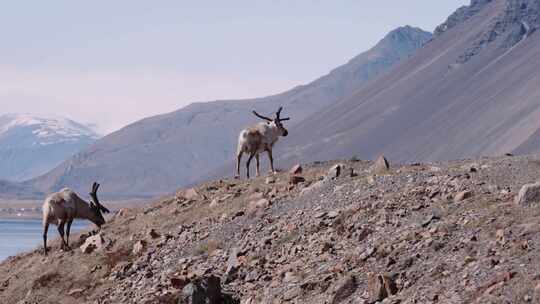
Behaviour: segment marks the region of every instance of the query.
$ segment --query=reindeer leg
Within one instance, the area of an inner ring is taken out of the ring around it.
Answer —
[[[45,222],[43,228],[43,239],[44,251],[44,255],[47,255],[48,252],[47,247],[47,236],[49,225],[49,223],[47,222]]]
[[[255,155],[255,153],[251,153],[249,157],[246,164],[247,174],[247,179],[251,178],[250,177],[250,165],[251,161]]]
[[[256,176],[259,177],[260,175],[260,158],[258,152],[255,156],[256,160]]]
[[[67,222],[66,239],[67,237],[66,243],[68,251],[70,249],[71,249],[69,245],[69,241],[71,226],[73,222],[73,219],[69,220]]]
[[[65,243],[64,232],[65,220],[62,220],[58,226],[57,228],[62,240],[62,244],[61,249],[65,249],[66,241]]]
[[[240,178],[240,166],[243,153],[243,151],[239,151],[237,154],[237,159],[236,174],[235,178]]]
[[[271,174],[275,174],[276,173],[274,168],[273,159],[272,151],[273,150],[269,149],[267,151],[270,163]]]

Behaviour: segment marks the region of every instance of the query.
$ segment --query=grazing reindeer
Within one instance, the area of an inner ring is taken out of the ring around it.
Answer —
[[[100,230],[105,221],[101,212],[107,213],[111,212],[100,203],[97,197],[97,192],[100,185],[94,182],[90,194],[92,200],[88,203],[79,197],[75,192],[68,188],[65,188],[58,192],[52,194],[47,197],[43,205],[43,232],[44,252],[47,256],[47,235],[49,224],[57,225],[59,233],[62,239],[62,249],[69,249],[69,241],[70,231],[72,223],[75,218],[86,219],[94,223]],[[64,239],[64,227],[67,223],[67,240]]]
[[[275,118],[273,119],[263,116],[254,111],[253,114],[266,121],[243,130],[241,132],[238,140],[236,178],[240,178],[240,164],[243,153],[249,153],[249,157],[246,164],[247,170],[247,178],[250,177],[249,169],[252,158],[256,157],[256,175],[260,176],[259,163],[259,154],[265,150],[268,154],[270,165],[271,173],[275,173],[273,162],[272,148],[280,136],[287,136],[288,132],[283,126],[282,121],[286,121],[291,118],[280,118],[280,114],[283,108],[281,106],[276,113]]]

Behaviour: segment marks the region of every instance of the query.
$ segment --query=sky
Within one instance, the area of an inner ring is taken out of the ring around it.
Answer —
[[[29,113],[39,115],[61,115],[84,123],[96,125],[101,134],[111,132],[142,118],[176,110],[192,102],[259,97],[281,92],[316,79],[374,45],[388,32],[402,25],[412,25],[431,31],[459,6],[468,4],[470,0],[324,0],[273,0],[185,1],[181,0],[141,1],[137,0],[81,1],[63,0],[35,1],[4,1],[0,15],[0,114],[8,113]]]

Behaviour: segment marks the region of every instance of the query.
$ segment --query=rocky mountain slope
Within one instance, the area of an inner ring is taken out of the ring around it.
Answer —
[[[361,88],[353,94],[307,118],[290,133],[290,137],[281,152],[290,164],[299,159],[309,160],[333,159],[357,155],[363,158],[373,158],[382,152],[399,161],[438,160],[455,159],[485,155],[502,155],[506,153],[529,153],[540,150],[538,133],[540,129],[540,38],[537,31],[540,18],[540,0],[476,0],[469,6],[461,8],[436,30],[435,38],[411,57],[397,65],[390,72]]]
[[[21,181],[36,177],[45,173],[56,167],[64,160],[89,146],[98,139],[98,135],[86,126],[62,117],[43,117],[26,114],[8,114],[0,116],[0,180]]]
[[[368,81],[380,75],[401,59],[406,58],[430,39],[432,34],[410,27],[403,27],[391,32],[372,49],[354,58],[346,64],[332,71],[327,75],[307,85],[297,87],[284,93],[263,98],[238,101],[224,101],[205,103],[195,103],[175,112],[145,119],[131,125],[100,140],[95,144],[65,162],[55,169],[31,183],[45,193],[67,185],[79,191],[85,191],[94,180],[99,179],[103,186],[104,195],[109,198],[138,197],[149,197],[173,191],[180,185],[185,185],[193,182],[234,157],[237,135],[242,128],[258,120],[250,113],[254,108],[262,113],[274,113],[280,105],[285,107],[284,114],[293,118],[292,123],[296,123],[318,110],[334,103],[351,93]]]
[[[519,196],[521,186],[536,181],[540,173],[540,156],[494,158],[386,167],[384,162],[355,161],[312,164],[270,177],[249,180],[223,180],[202,184],[140,209],[122,210],[109,219],[101,234],[76,236],[72,251],[61,252],[57,241],[49,257],[42,256],[38,250],[11,258],[0,264],[0,299],[5,303],[170,303],[258,303],[540,303],[540,254],[536,248],[540,242],[540,198],[534,190]]]

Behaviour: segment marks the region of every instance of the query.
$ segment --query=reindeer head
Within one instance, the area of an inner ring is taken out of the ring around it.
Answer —
[[[92,186],[91,192],[89,193],[91,197],[90,206],[92,213],[92,217],[90,220],[97,225],[100,229],[102,225],[105,224],[105,220],[101,212],[105,213],[109,213],[110,211],[102,205],[100,203],[97,196],[97,192],[100,186],[101,185],[95,182],[94,182]]]
[[[281,136],[286,136],[288,135],[288,131],[284,127],[282,123],[282,121],[287,121],[291,119],[289,118],[280,118],[280,114],[283,108],[284,107],[280,107],[276,113],[274,119],[269,118],[261,115],[254,111],[253,112],[256,116],[267,121],[270,125],[274,126],[278,129]]]

